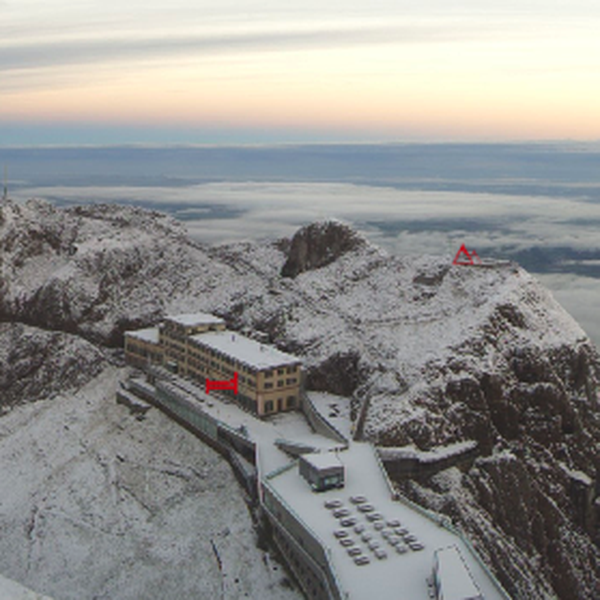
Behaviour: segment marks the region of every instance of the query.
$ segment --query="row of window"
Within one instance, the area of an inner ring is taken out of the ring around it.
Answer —
[[[278,398],[275,406],[275,401],[270,400],[265,402],[264,407],[266,413],[273,412],[276,406],[278,412],[284,409],[284,398]],[[294,408],[296,404],[296,396],[288,396],[286,401],[285,408],[290,409]]]
[[[296,364],[295,366],[281,367],[275,370],[276,369],[265,371],[264,375],[266,378],[270,378],[274,376],[276,370],[277,375],[281,375],[288,374],[292,374],[297,372],[298,367]]]
[[[185,343],[186,334],[185,336],[185,330],[170,324],[165,323],[164,328],[161,332],[165,337],[174,339]]]
[[[298,381],[297,378],[289,378],[286,380],[281,380],[277,381],[277,388],[281,388],[285,386],[285,385],[290,386],[297,384]],[[264,387],[264,389],[273,389],[274,385],[273,382],[265,382]]]
[[[188,356],[188,364],[194,368],[200,370],[204,373],[208,373],[209,367],[224,374],[224,378],[231,378],[237,370],[241,382],[253,387],[257,385],[256,377],[258,373],[256,369],[244,365],[229,356],[211,348],[193,349],[184,345],[184,338],[178,335],[171,335],[172,327],[168,327],[168,336],[164,336],[161,341],[166,357],[179,362],[185,361],[186,349]],[[286,378],[273,382],[265,382],[264,389],[282,388],[295,385],[299,382],[297,377]],[[276,375],[295,374],[299,370],[297,365],[268,370],[264,372],[266,378],[271,378]],[[222,362],[233,367],[233,369],[224,367]],[[183,340],[181,342],[168,338],[177,338]],[[250,375],[245,378],[244,373]]]
[[[204,376],[208,376],[209,372],[209,368],[204,361],[198,361],[188,357],[188,366],[202,374]],[[210,366],[221,374],[225,378],[231,379],[234,375],[234,372],[228,369],[220,369],[218,364],[211,360]],[[238,380],[240,384],[245,384],[249,386],[256,387],[256,379],[250,377],[238,376]]]
[[[298,560],[298,556],[296,551],[289,542],[287,538],[275,529],[276,536],[292,568],[296,575],[305,585],[306,591],[311,599],[327,598],[326,588],[322,579],[316,575],[312,569],[306,567],[304,561]]]
[[[172,347],[182,349],[186,348],[185,347],[185,342],[170,338],[162,338],[160,342],[162,346],[167,347]]]
[[[162,353],[148,350],[147,347],[142,346],[134,344],[128,343],[126,350],[129,353],[133,354],[138,357],[143,358],[149,358],[152,362],[156,363],[162,361]]]

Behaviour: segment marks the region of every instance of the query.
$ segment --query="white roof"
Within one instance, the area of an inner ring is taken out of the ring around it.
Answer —
[[[453,545],[436,551],[437,571],[438,586],[443,595],[444,600],[477,600],[482,599],[481,593],[476,586],[467,567],[464,559],[460,551],[456,545]]]
[[[159,342],[159,328],[147,328],[143,329],[125,332],[125,335],[156,344],[160,343]]]
[[[331,562],[344,591],[355,600],[430,600],[427,579],[432,575],[434,550],[452,545],[459,547],[466,561],[486,600],[504,600],[502,595],[459,537],[426,517],[403,502],[394,501],[378,463],[374,449],[366,442],[351,442],[348,449],[337,453],[345,469],[345,488],[314,493],[299,475],[297,469],[290,469],[270,478],[268,482],[295,514],[329,549]],[[387,553],[387,559],[379,560],[352,527],[347,529],[349,536],[371,561],[367,566],[357,566],[333,534],[340,526],[340,522],[323,503],[331,499],[339,499],[357,521]],[[421,551],[410,550],[399,555],[369,520],[351,502],[350,497],[363,494],[385,520],[396,519],[425,546]]]
[[[190,314],[185,314],[166,316],[165,319],[185,326],[196,326],[216,324],[224,324],[224,319],[208,313],[188,313]]]
[[[300,359],[292,355],[282,352],[271,346],[265,345],[237,333],[224,332],[211,332],[198,334],[190,337],[194,342],[221,352],[238,361],[252,367],[259,369],[272,368],[293,363],[299,363]]]
[[[317,469],[325,469],[338,467],[342,467],[340,460],[334,452],[326,452],[322,453],[311,453],[303,454],[301,458]]]
[[[351,441],[347,450],[342,450],[337,443],[313,431],[302,414],[294,411],[276,414],[265,421],[256,418],[233,403],[222,402],[218,397],[206,394],[192,382],[173,376],[179,386],[189,390],[200,408],[235,429],[244,424],[256,446],[261,479],[277,493],[295,515],[328,549],[329,559],[345,593],[354,600],[430,600],[427,579],[432,575],[435,549],[456,545],[461,551],[467,565],[485,600],[507,600],[472,554],[466,544],[454,533],[428,518],[404,502],[394,501],[374,449],[368,443]],[[321,456],[336,456],[345,469],[345,488],[314,493],[299,474],[297,468],[281,468],[287,465],[294,466],[288,455],[276,446],[276,441],[282,438],[318,448]],[[348,528],[348,532],[355,542],[372,561],[368,566],[357,566],[333,534],[340,527],[340,523],[331,510],[324,508],[324,501],[339,498],[352,515],[373,537],[388,554],[388,559],[378,560],[354,529]],[[396,519],[425,546],[420,552],[409,550],[404,554],[398,554],[349,499],[362,494],[387,519]],[[214,334],[202,334],[194,337],[203,338]]]

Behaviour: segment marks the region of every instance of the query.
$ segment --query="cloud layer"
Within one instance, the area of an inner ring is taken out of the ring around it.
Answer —
[[[320,2],[313,0],[294,5],[268,0],[211,3],[180,0],[167,5],[156,1],[73,3],[32,1],[0,5],[3,34],[0,43],[0,122],[155,124],[160,126],[228,124],[232,128],[271,128],[289,132],[312,129],[339,140],[352,131],[352,139],[451,139],[600,138],[596,117],[600,90],[597,78],[599,8],[581,0],[566,7],[557,2],[499,3],[486,0],[450,3],[439,0],[368,3],[364,0]],[[139,141],[134,129],[130,129],[131,141]],[[70,131],[55,134],[57,143]]]
[[[600,196],[596,184],[597,147],[439,147],[369,147],[302,146],[273,148],[149,149],[114,148],[0,151],[0,160],[16,165],[11,172],[10,193],[20,201],[36,195],[64,205],[94,202],[127,203],[165,211],[184,221],[193,238],[209,244],[290,236],[301,226],[319,219],[338,218],[353,224],[375,243],[394,253],[407,255],[442,254],[451,259],[463,242],[481,256],[514,259],[539,276],[599,344],[600,324],[596,314],[600,289]],[[322,174],[306,156],[324,165],[331,178],[361,180],[363,167],[379,185],[344,181],[311,181]],[[518,181],[531,193],[524,195],[491,192]],[[410,189],[417,179],[419,186],[476,188],[489,191],[424,190]],[[459,164],[472,164],[476,155],[489,167],[460,170]],[[514,177],[522,167],[530,177]],[[237,182],[224,179],[228,173],[239,178]],[[430,167],[418,166],[428,156]],[[387,182],[393,172],[397,178],[392,185]],[[498,176],[498,168],[505,172],[507,179]],[[542,181],[544,169],[550,174]],[[414,178],[402,179],[410,172]],[[68,180],[72,185],[57,185]]]

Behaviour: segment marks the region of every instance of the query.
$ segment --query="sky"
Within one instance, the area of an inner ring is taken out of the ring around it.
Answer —
[[[120,1],[0,0],[0,145],[148,143],[253,143],[321,141],[404,141],[599,140],[600,131],[600,4],[594,0],[454,0],[376,0],[304,0],[299,4],[272,0],[221,0]]]

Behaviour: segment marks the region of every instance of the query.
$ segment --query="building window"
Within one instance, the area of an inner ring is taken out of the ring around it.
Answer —
[[[285,373],[285,369],[283,368],[281,368],[277,370],[278,375],[283,375]]]
[[[292,385],[297,383],[297,378],[288,378],[286,381],[287,385]]]
[[[264,406],[265,408],[265,412],[272,412],[273,410],[273,402],[271,401],[266,401]]]
[[[273,383],[271,382],[267,382],[264,384],[264,388],[267,389],[272,389],[273,387]]]
[[[287,407],[289,408],[293,408],[295,405],[295,396],[289,396],[287,399]]]
[[[277,387],[279,388],[284,386],[284,382],[285,381],[281,380],[277,382]]]

